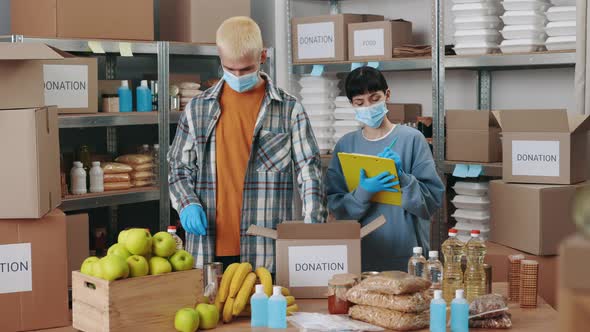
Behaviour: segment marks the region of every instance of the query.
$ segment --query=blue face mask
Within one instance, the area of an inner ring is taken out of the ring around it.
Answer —
[[[240,76],[236,76],[229,72],[224,70],[223,78],[228,85],[235,91],[241,93],[251,90],[258,84],[259,80],[259,75],[258,71],[244,75]]]
[[[372,128],[378,128],[381,124],[384,118],[388,111],[386,107],[385,101],[383,101],[373,105],[365,107],[356,107],[355,109],[356,117],[355,115],[356,120],[363,123],[368,126]]]

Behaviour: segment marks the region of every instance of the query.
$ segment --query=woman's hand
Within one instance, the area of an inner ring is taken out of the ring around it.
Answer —
[[[370,193],[374,194],[382,191],[391,192],[399,192],[399,190],[392,187],[399,184],[399,181],[394,181],[396,178],[396,176],[387,171],[380,174],[374,177],[368,178],[364,169],[360,169],[360,186],[365,190]]]
[[[392,159],[394,162],[398,173],[403,172],[401,159],[399,155],[388,147],[386,148],[376,156],[383,158]]]

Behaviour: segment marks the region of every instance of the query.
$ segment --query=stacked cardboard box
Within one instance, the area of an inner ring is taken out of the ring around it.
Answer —
[[[453,161],[476,162],[489,163],[502,161],[502,147],[500,137],[501,130],[492,112],[483,110],[448,110],[446,114],[447,137],[446,146],[446,159]]]
[[[590,325],[590,285],[588,282],[588,276],[590,273],[590,265],[587,264],[590,259],[590,239],[580,234],[571,237],[564,241],[560,249],[559,268],[559,324],[561,332],[586,331]]]
[[[393,58],[393,52],[394,48],[412,43],[412,23],[404,20],[393,20],[389,21],[380,21],[360,23],[353,23],[348,25],[348,48],[349,60],[354,61],[359,61],[388,60]]]

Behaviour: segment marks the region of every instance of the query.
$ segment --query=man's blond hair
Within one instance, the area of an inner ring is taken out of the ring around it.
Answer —
[[[216,43],[219,49],[223,49],[223,54],[233,60],[238,60],[246,56],[250,56],[259,57],[263,49],[263,42],[260,28],[255,21],[248,17],[242,16],[237,16],[228,19],[223,22],[218,29],[216,35]]]

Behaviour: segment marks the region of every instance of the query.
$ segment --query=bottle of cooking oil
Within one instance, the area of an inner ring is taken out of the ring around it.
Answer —
[[[463,273],[461,267],[461,260],[464,253],[464,243],[457,238],[458,231],[455,229],[450,229],[448,233],[449,238],[442,244],[442,251],[445,259],[443,271],[443,297],[448,304],[453,300],[457,289],[463,289]]]
[[[484,268],[484,260],[486,252],[486,247],[480,236],[480,230],[471,230],[471,238],[465,246],[465,251],[467,259],[467,265],[464,277],[465,281],[466,296],[468,303],[480,296],[485,295],[486,291],[486,280]]]
[[[425,270],[426,260],[424,256],[422,255],[423,251],[422,247],[413,247],[413,255],[410,259],[408,263],[408,274],[422,278],[426,278]]]

